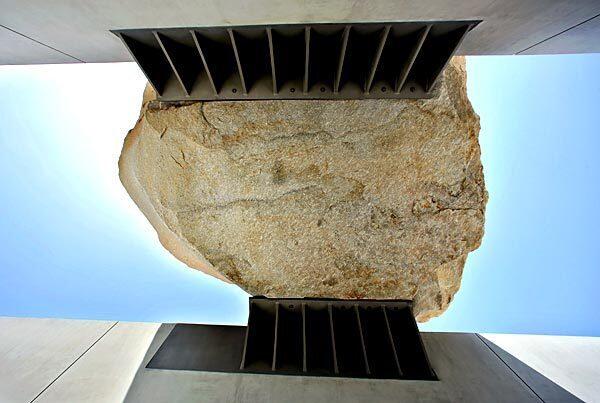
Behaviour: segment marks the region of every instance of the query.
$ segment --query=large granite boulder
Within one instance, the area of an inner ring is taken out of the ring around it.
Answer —
[[[400,298],[413,299],[416,318],[422,322],[444,311],[458,290],[467,254],[479,246],[483,235],[486,198],[478,140],[479,122],[467,97],[464,59],[454,59],[446,70],[438,98],[427,100],[271,101],[209,102],[172,106],[153,101],[153,92],[147,89],[140,119],[126,137],[119,164],[121,182],[156,230],[163,246],[184,263],[218,278],[235,283],[250,293],[278,297]]]

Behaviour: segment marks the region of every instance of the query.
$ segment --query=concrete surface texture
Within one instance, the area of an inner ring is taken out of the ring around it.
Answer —
[[[0,403],[34,402],[121,402],[143,357],[159,326],[152,323],[128,323],[97,321],[46,319],[0,318]]]
[[[364,1],[338,0],[328,1],[316,0],[300,1],[257,0],[249,3],[237,0],[203,1],[186,0],[166,1],[147,0],[131,1],[74,2],[69,0],[57,0],[50,2],[42,0],[0,0],[0,64],[60,63],[132,61],[125,48],[108,30],[130,28],[189,27],[200,26],[291,23],[305,22],[400,21],[452,20],[479,19],[484,20],[466,39],[458,53],[471,55],[490,54],[518,54],[600,52],[600,42],[597,38],[600,22],[600,2],[593,0],[504,0],[465,0],[460,2],[403,0]]]
[[[513,356],[524,362],[530,367],[581,399],[588,402],[595,401],[600,401],[600,337],[551,336],[533,335],[483,334],[482,336]]]
[[[330,402],[419,400],[436,401],[580,401],[600,401],[600,395],[596,380],[600,378],[600,367],[594,365],[600,358],[600,338],[516,335],[488,335],[445,333],[424,333],[423,337],[433,366],[441,381],[399,381],[217,373],[145,369],[146,365],[174,325],[49,319],[0,318],[0,402],[113,402],[128,401],[159,402],[216,401],[231,402],[264,401],[301,401]],[[524,369],[517,366],[484,342],[494,341],[524,367],[531,366],[539,372],[537,381]]]

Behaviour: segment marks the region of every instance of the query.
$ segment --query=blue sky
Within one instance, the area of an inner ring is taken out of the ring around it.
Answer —
[[[153,230],[125,192],[117,177],[117,161],[125,133],[133,126],[138,114],[145,79],[134,64],[106,64],[102,65],[0,66],[0,315],[128,320],[133,321],[181,322],[244,324],[247,313],[247,295],[237,288],[187,268],[162,249]],[[446,314],[421,326],[423,330],[592,335],[600,336],[600,250],[598,233],[600,226],[600,55],[484,57],[469,59],[469,94],[482,125],[480,137],[486,181],[490,196],[486,216],[486,233],[481,248],[469,256],[460,291]]]

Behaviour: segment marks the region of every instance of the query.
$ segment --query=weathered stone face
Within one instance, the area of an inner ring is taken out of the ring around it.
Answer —
[[[120,177],[129,194],[154,226],[164,247],[190,266],[238,285],[250,293],[278,297],[401,298],[414,300],[417,319],[424,321],[444,311],[458,289],[467,254],[479,246],[483,234],[486,197],[478,142],[479,122],[466,96],[464,60],[454,59],[447,68],[439,97],[431,100],[284,101],[209,102],[166,108],[145,101],[139,121],[127,136],[119,163]]]

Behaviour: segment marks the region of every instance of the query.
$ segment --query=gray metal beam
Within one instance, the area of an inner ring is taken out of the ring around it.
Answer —
[[[451,21],[335,24],[297,24],[266,26],[204,27],[161,29],[132,29],[115,31],[156,90],[161,101],[203,100],[288,99],[370,99],[393,98],[428,98],[435,95],[435,85],[444,68],[463,40],[478,21]]]

